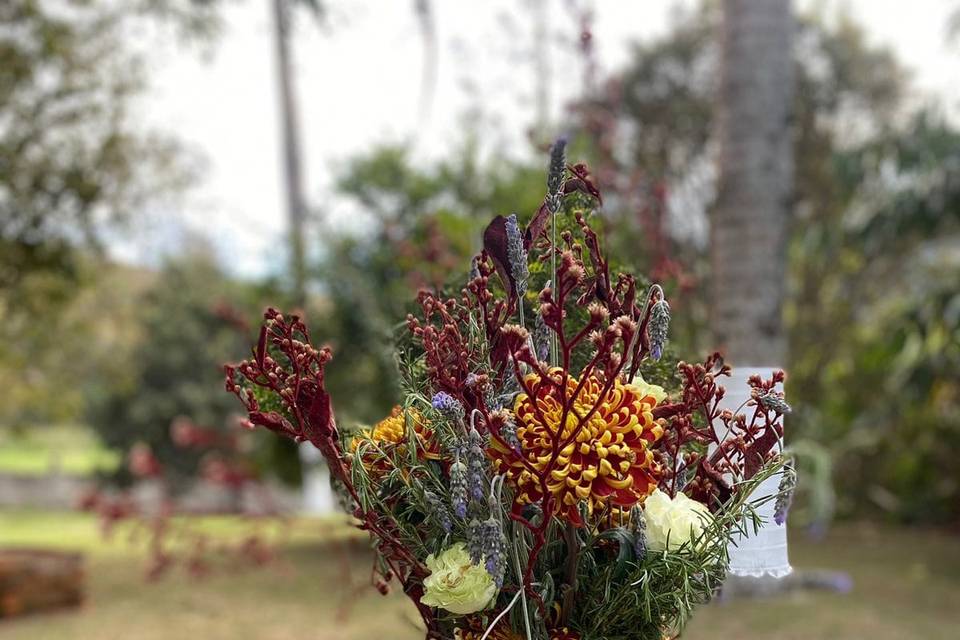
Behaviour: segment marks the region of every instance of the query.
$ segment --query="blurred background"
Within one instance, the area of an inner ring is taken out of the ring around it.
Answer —
[[[418,638],[405,600],[370,590],[365,544],[345,528],[314,457],[268,435],[240,432],[235,401],[222,390],[220,364],[245,357],[264,306],[304,309],[317,337],[335,347],[330,384],[341,424],[371,424],[399,401],[390,341],[418,289],[463,281],[485,224],[498,212],[530,217],[543,199],[547,148],[557,136],[569,136],[571,161],[586,161],[605,198],[599,221],[615,260],[663,284],[674,311],[671,348],[675,358],[697,358],[716,345],[734,348],[748,308],[758,304],[772,320],[763,347],[788,373],[788,443],[797,454],[801,486],[790,521],[793,565],[813,572],[770,599],[733,598],[703,610],[684,638],[954,638],[960,621],[960,56],[960,1],[794,0],[728,1],[498,0],[482,3],[399,0],[4,0],[0,5],[0,519],[0,638]],[[767,134],[764,113],[782,113],[770,178],[751,187],[773,210],[746,207],[734,197],[739,143]],[[762,227],[783,249],[772,253],[738,250]],[[756,97],[735,90],[735,78],[765,77],[774,94]],[[759,36],[768,50],[732,45]],[[79,609],[46,610],[59,603],[83,603]],[[742,290],[759,273],[762,289]]]

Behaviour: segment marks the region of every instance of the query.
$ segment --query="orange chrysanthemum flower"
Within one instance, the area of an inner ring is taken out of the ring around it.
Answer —
[[[378,423],[371,429],[365,430],[353,438],[351,445],[351,451],[355,452],[363,441],[372,441],[380,447],[394,447],[404,448],[408,446],[409,440],[406,429],[406,419],[403,408],[395,406],[389,415]],[[439,450],[426,420],[417,410],[412,408],[407,410],[410,415],[422,455],[428,459],[439,459]],[[372,467],[382,467],[385,461],[375,450],[367,448],[363,456],[365,466]]]
[[[525,377],[526,388],[531,390],[536,400],[523,392],[515,400],[516,433],[521,446],[520,454],[538,473],[532,473],[515,454],[494,440],[490,453],[498,472],[505,473],[517,490],[517,505],[538,502],[542,496],[540,477],[546,477],[548,491],[556,497],[561,513],[577,524],[582,524],[578,504],[585,500],[589,512],[608,503],[625,508],[641,502],[656,488],[658,474],[650,446],[662,436],[663,427],[654,421],[652,411],[657,399],[639,388],[616,380],[602,399],[605,380],[598,375],[590,376],[572,403],[562,426],[564,400],[559,392],[563,377],[562,369],[552,369],[550,374],[554,381],[542,380],[537,373]],[[578,380],[568,375],[565,396],[571,399],[577,391]],[[598,405],[575,436],[579,421]],[[559,448],[557,458],[553,459],[554,446]]]

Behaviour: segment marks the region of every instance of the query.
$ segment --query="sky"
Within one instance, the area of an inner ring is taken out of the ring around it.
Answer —
[[[536,69],[525,54],[535,40],[532,0],[433,0],[438,66],[429,112],[422,110],[423,43],[411,0],[329,0],[330,12],[321,26],[304,14],[296,24],[294,54],[308,200],[329,226],[348,226],[358,217],[350,204],[332,195],[330,186],[346,160],[383,143],[408,143],[417,159],[443,158],[462,137],[467,111],[481,103],[487,147],[511,156],[529,153],[526,131],[535,117]],[[177,202],[147,211],[139,231],[115,239],[111,245],[116,258],[148,265],[177,248],[189,234],[208,236],[219,256],[236,274],[252,276],[281,272],[285,259],[280,247],[285,227],[271,6],[269,0],[247,0],[227,5],[224,29],[216,45],[202,49],[174,44],[156,46],[148,56],[149,89],[140,112],[145,126],[177,136],[204,167],[197,184]],[[889,45],[912,73],[917,101],[937,97],[954,114],[960,112],[960,45],[952,49],[945,43],[946,18],[958,2],[941,0],[810,0],[797,2],[799,12],[815,7],[827,16],[846,10],[865,26],[871,43]],[[579,0],[594,6],[594,36],[600,73],[616,70],[629,60],[630,44],[665,33],[676,6],[693,6],[693,0]],[[548,102],[552,121],[557,122],[564,103],[579,91],[581,70],[571,42],[579,30],[564,0],[545,0],[548,19]]]

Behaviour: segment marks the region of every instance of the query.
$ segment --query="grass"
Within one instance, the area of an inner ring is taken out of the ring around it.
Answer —
[[[84,515],[0,511],[0,545],[80,548],[88,553],[89,598],[82,610],[0,622],[0,636],[7,640],[155,640],[170,638],[202,638],[206,640],[364,640],[381,637],[402,640],[422,638],[413,627],[414,611],[400,594],[384,598],[364,586],[370,565],[365,555],[346,545],[329,543],[331,538],[345,535],[337,521],[294,521],[280,561],[264,569],[221,565],[215,573],[200,581],[176,571],[157,583],[144,583],[142,556],[125,534],[106,541],[99,535],[96,522]],[[796,535],[790,551],[798,567],[827,567],[851,572],[856,586],[850,595],[804,593],[770,601],[742,601],[703,608],[685,635],[684,640],[820,640],[856,639],[889,640],[955,638],[960,624],[960,540],[940,533],[890,530],[861,526],[846,526],[836,529],[823,544],[813,544]],[[225,537],[244,535],[249,526],[227,517],[190,523]]]
[[[120,460],[116,453],[104,448],[90,430],[78,426],[33,427],[22,432],[0,429],[0,472],[27,475],[44,475],[55,469],[67,474],[88,475],[98,471],[108,471],[116,468]]]

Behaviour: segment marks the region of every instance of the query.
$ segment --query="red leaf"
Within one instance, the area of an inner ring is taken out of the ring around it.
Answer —
[[[507,247],[508,243],[506,228],[506,218],[498,214],[491,222],[484,231],[483,238],[484,249],[493,262],[496,269],[502,280],[507,291],[508,298],[513,298],[515,285],[509,264],[508,251]]]
[[[524,238],[524,249],[528,251],[544,231],[549,217],[550,212],[545,201],[540,207],[526,228]]]

